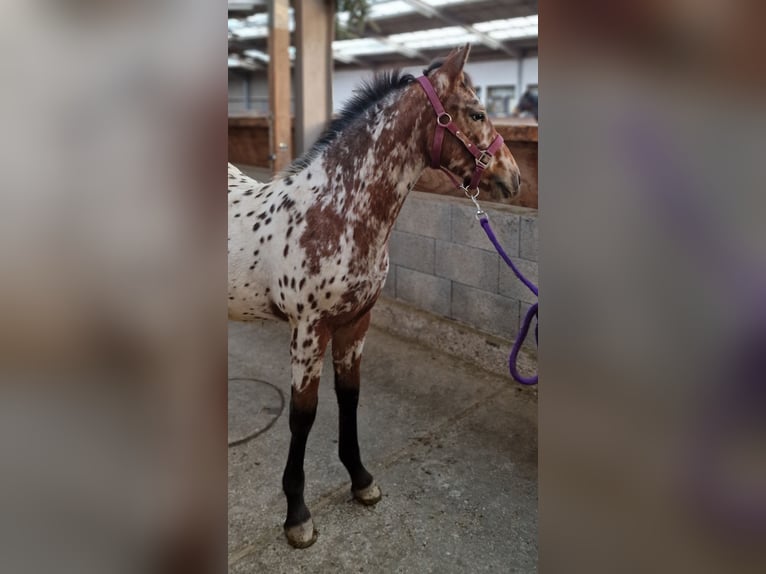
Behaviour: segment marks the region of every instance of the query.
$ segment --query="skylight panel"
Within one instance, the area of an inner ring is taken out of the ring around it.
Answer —
[[[248,49],[243,52],[245,56],[254,60],[258,60],[267,63],[270,61],[270,57],[268,53],[255,49]],[[293,46],[289,46],[288,51],[289,59],[294,60],[296,56],[296,48]]]
[[[463,44],[467,42],[473,42],[477,41],[476,35],[467,31],[463,27],[454,26],[449,27],[413,32],[392,35],[388,37],[390,41],[415,49],[426,49]]]
[[[370,6],[369,17],[371,19],[382,19],[391,17],[395,17],[414,12],[415,11],[412,5],[402,0],[394,0],[392,1],[382,1],[374,3]]]
[[[259,13],[248,16],[246,19],[228,19],[228,25],[229,29],[236,36],[243,39],[265,38],[268,37],[269,30],[268,26],[269,22],[269,18],[268,13]],[[289,12],[289,17],[288,28],[291,33],[295,28],[294,12],[292,7]]]
[[[228,68],[238,68],[250,70],[255,70],[256,66],[255,62],[251,59],[247,58],[243,58],[235,54],[233,54],[228,56]]]
[[[339,59],[364,55],[384,53],[397,51],[394,48],[374,38],[361,38],[357,39],[334,41],[332,45],[333,49],[333,55]]]
[[[244,55],[248,57],[268,63],[270,59],[269,55],[262,51],[254,49],[248,49],[244,51]]]
[[[232,31],[236,37],[244,39],[259,38],[264,38],[268,37],[268,27],[264,26],[248,26],[233,30]]]
[[[484,33],[497,40],[526,37],[538,37],[538,15],[522,17],[489,21],[474,24],[473,27],[477,30]]]

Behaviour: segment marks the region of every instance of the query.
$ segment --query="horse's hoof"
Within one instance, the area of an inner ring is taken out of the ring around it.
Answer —
[[[285,528],[285,533],[288,543],[295,548],[306,548],[312,545],[317,540],[318,534],[313,525],[313,521],[310,517],[308,520],[301,524],[294,526]]]
[[[380,489],[374,482],[367,487],[359,490],[352,490],[353,496],[357,501],[366,506],[370,506],[374,505],[381,500],[382,496]]]

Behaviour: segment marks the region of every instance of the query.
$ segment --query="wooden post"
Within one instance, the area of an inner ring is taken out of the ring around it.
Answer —
[[[318,138],[331,118],[332,110],[332,74],[333,70],[332,43],[334,36],[335,0],[303,0],[295,3],[296,11],[296,82],[295,105],[295,126],[296,148],[298,154],[304,153]]]
[[[291,102],[289,45],[290,41],[289,24],[289,0],[269,0],[269,35],[268,39],[269,59],[268,74],[271,121],[270,139],[272,163],[272,169],[275,173],[287,167],[292,159],[290,106]]]

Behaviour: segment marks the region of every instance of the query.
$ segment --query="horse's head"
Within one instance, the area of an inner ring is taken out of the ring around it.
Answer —
[[[499,135],[489,119],[485,108],[475,93],[470,78],[463,71],[470,49],[470,44],[452,51],[443,63],[435,62],[425,72],[445,110],[457,128],[457,134],[445,133],[441,149],[440,163],[461,180],[464,186],[468,186],[477,167],[477,158],[469,151],[468,144],[473,143],[481,150],[488,149]],[[520,191],[520,173],[517,163],[506,145],[499,145],[481,176],[480,187],[488,190],[492,198],[501,201],[514,199]],[[434,127],[428,131],[427,153],[431,156],[437,120],[433,119]]]
[[[534,116],[537,121],[538,117],[538,97],[528,90],[520,98],[518,105],[514,109],[512,114],[515,118],[526,112]]]

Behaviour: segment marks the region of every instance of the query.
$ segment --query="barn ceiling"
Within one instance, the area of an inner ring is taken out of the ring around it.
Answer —
[[[453,47],[468,42],[472,44],[471,57],[473,61],[524,56],[537,51],[537,0],[372,0],[366,26],[361,33],[353,32],[346,27],[350,15],[342,12],[338,14],[336,30],[336,39],[332,44],[335,69],[368,68],[424,64],[445,53]],[[268,66],[268,0],[229,1],[229,67],[255,71]],[[290,19],[291,41],[291,58],[294,58],[294,21],[291,7]]]

